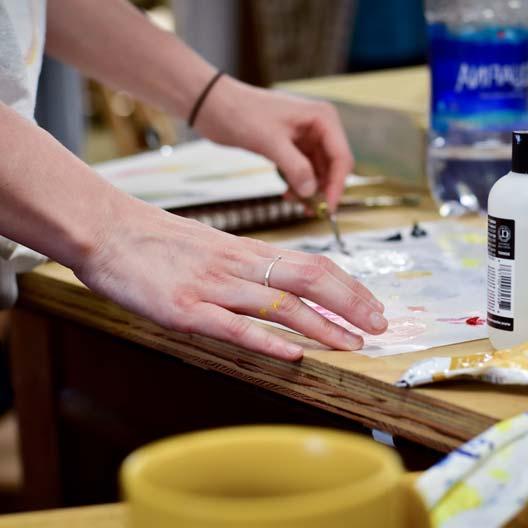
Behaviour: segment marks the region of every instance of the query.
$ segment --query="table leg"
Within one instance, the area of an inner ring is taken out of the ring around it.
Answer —
[[[16,409],[20,432],[20,447],[22,459],[24,486],[24,504],[30,509],[58,507],[61,503],[61,480],[57,415],[53,345],[55,332],[52,320],[36,312],[23,308],[16,308],[13,313],[10,348],[11,348],[11,365]]]

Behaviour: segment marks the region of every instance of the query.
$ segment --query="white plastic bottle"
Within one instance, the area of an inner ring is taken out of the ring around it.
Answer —
[[[488,206],[488,300],[487,304],[489,337],[492,344],[496,349],[511,347],[528,341],[528,131],[513,132],[512,145],[512,171],[496,182],[489,195]]]

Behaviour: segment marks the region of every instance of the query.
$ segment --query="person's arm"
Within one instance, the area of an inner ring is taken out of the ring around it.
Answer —
[[[82,256],[94,253],[112,219],[112,202],[118,191],[102,179],[94,177],[93,171],[60,144],[46,132],[24,118],[7,106],[0,103],[0,206],[0,234],[36,250],[69,267],[76,268]]]
[[[302,356],[302,348],[262,328],[240,314],[246,314],[279,322],[336,349],[356,349],[362,347],[362,338],[326,320],[303,303],[298,296],[311,299],[346,318],[358,327],[372,333],[385,331],[387,323],[381,314],[383,307],[368,290],[326,258],[278,249],[267,244],[222,233],[197,222],[176,216],[127,195],[108,184],[49,135],[0,102],[0,234],[26,245],[71,268],[88,287],[129,309],[168,328],[210,336],[277,357],[294,360]],[[279,251],[283,258],[273,269],[270,288],[262,285],[266,270]]]
[[[48,0],[47,52],[56,58],[72,64],[88,75],[112,86],[124,89],[150,103],[161,107],[173,115],[187,120],[197,98],[214,74],[215,69],[173,35],[153,26],[144,15],[125,0]],[[352,168],[353,160],[336,111],[328,103],[305,100],[249,86],[224,75],[212,89],[197,117],[196,128],[207,137],[221,143],[247,148],[268,157],[282,169],[291,185],[300,196],[311,196],[318,187],[325,191],[331,208],[335,208],[342,191],[346,175]]]

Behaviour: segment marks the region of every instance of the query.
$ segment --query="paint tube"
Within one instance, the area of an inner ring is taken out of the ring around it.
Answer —
[[[437,464],[417,478],[415,486],[430,513],[431,525],[435,528],[497,527],[505,525],[509,528],[526,526],[528,497],[528,474],[525,469],[528,462],[528,414],[522,414],[498,423],[452,452]]]
[[[400,387],[412,387],[457,378],[463,378],[474,379],[500,385],[528,385],[528,342],[513,348],[473,354],[465,356],[453,357],[434,357],[417,362],[410,367],[395,384]]]

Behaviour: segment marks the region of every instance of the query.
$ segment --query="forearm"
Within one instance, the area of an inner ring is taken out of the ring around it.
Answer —
[[[75,66],[85,74],[106,84],[126,90],[147,102],[161,107],[173,115],[186,119],[197,96],[214,73],[215,69],[173,35],[157,28],[138,10],[123,0],[48,0],[48,17],[46,51],[52,56]]]
[[[86,165],[75,157],[48,134],[4,105],[0,104],[0,191],[0,234],[34,249],[70,267],[75,265],[94,250],[104,235],[105,226],[112,225],[110,216],[115,214],[116,204],[129,199],[99,177]]]
[[[153,26],[143,15],[125,0],[48,0],[48,23],[47,50],[54,56],[76,66],[85,73],[106,83],[126,90],[140,98],[177,116],[187,119],[198,97],[214,74],[215,69],[174,36]],[[345,178],[354,163],[341,123],[335,109],[328,104],[291,97],[278,93],[251,87],[225,75],[215,85],[202,104],[194,127],[201,135],[220,143],[252,150],[270,159],[284,172],[295,194],[305,197],[313,195],[317,189],[323,190],[331,210],[335,210],[342,192]]]

